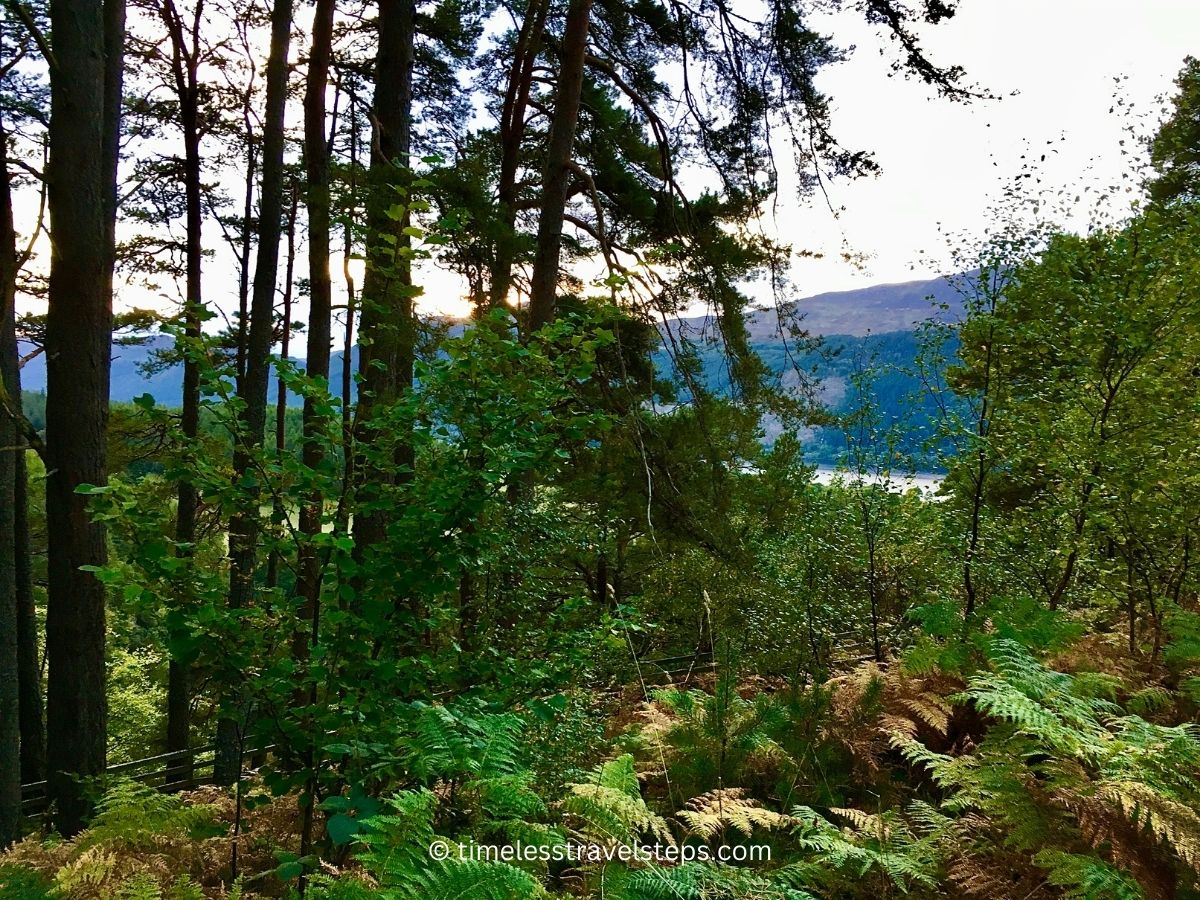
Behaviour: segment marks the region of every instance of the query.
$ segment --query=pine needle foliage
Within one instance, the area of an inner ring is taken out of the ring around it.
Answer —
[[[735,786],[751,787],[790,764],[790,758],[773,736],[787,725],[786,709],[771,696],[762,693],[749,701],[738,694],[736,678],[732,672],[724,672],[718,679],[712,694],[697,690],[668,689],[655,692],[652,699],[667,716],[651,718],[651,724],[642,734],[642,741],[653,758],[659,749],[666,748],[672,784],[682,792],[680,800],[712,790]]]

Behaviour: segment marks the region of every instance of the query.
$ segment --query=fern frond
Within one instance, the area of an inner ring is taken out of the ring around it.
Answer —
[[[116,890],[114,895],[115,900],[163,900],[163,894],[157,879],[147,874],[141,874],[125,880]]]
[[[469,776],[485,778],[516,774],[521,771],[521,718],[514,714],[498,714],[481,712],[466,700],[453,707],[439,704],[413,703],[409,708],[408,732],[400,749],[410,771],[418,780],[428,784],[435,780]]]
[[[87,849],[56,872],[54,878],[55,887],[69,897],[73,891],[88,890],[94,893],[112,877],[117,865],[117,855],[101,847],[92,847]]]
[[[1069,900],[1144,900],[1145,894],[1136,881],[1128,874],[1095,857],[1073,854],[1051,850],[1042,850],[1034,856],[1035,864],[1050,871],[1046,879],[1050,884],[1067,888],[1063,896]]]
[[[784,879],[741,868],[694,862],[672,867],[654,866],[633,870],[610,865],[599,885],[600,895],[609,900],[719,900],[808,900],[818,900],[814,895]]]
[[[640,783],[635,769],[632,755],[624,754],[600,765],[589,778],[589,782],[598,786],[623,793],[631,797],[640,797]]]
[[[129,780],[118,780],[107,790],[97,805],[97,813],[89,827],[76,840],[80,848],[103,847],[118,849],[133,849],[149,847],[168,838],[186,837],[197,832],[216,828],[216,806],[201,804],[186,804],[178,796],[161,793],[153,787]]]
[[[907,709],[939,735],[943,736],[948,732],[950,718],[948,705],[943,698],[931,693],[923,693],[917,696],[906,698],[901,701],[903,705]]]
[[[586,841],[610,845],[630,843],[641,834],[650,833],[664,843],[672,843],[672,838],[664,820],[649,809],[640,797],[635,798],[617,789],[596,784],[576,784],[568,786],[569,793],[561,804],[574,832]]]
[[[711,791],[690,800],[677,814],[691,833],[709,840],[731,828],[750,838],[756,829],[774,830],[796,825],[795,820],[788,816],[762,807],[758,802],[745,796],[742,788],[727,788]]]
[[[422,900],[426,898],[445,898],[449,900],[525,900],[544,896],[545,892],[537,880],[527,872],[507,864],[463,859],[434,864],[422,872],[415,873],[409,883],[382,888],[380,896],[389,900]]]
[[[853,808],[831,808],[830,812],[834,815],[847,821],[857,831],[882,840],[888,840],[890,834],[881,816],[864,812]]]
[[[1180,859],[1194,871],[1200,872],[1200,817],[1192,807],[1165,796],[1146,784],[1125,781],[1102,784],[1097,793],[1115,803],[1134,824],[1149,831],[1158,839],[1169,845]]]

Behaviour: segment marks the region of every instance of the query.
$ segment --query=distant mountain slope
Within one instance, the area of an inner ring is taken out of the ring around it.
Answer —
[[[877,285],[854,290],[821,294],[793,301],[784,311],[787,316],[798,310],[802,317],[802,325],[813,334],[858,336],[912,330],[916,324],[936,314],[940,317],[957,315],[963,300],[945,277],[936,279]],[[747,323],[751,344],[771,343],[779,338],[778,317],[774,309],[756,312],[748,316]],[[680,324],[690,331],[702,330],[710,318],[701,316],[679,319]],[[950,308],[948,314],[937,309],[933,304],[943,304]]]
[[[946,304],[954,316],[961,307],[961,300],[944,277],[823,294],[794,301],[792,306],[803,314],[802,325],[814,334],[837,337],[830,344],[843,348],[842,363],[807,359],[804,364],[815,364],[826,381],[823,394],[826,403],[836,408],[844,395],[845,363],[860,340],[868,334],[881,337],[886,362],[900,365],[911,355],[910,342],[901,333],[911,332],[915,324],[937,312],[931,301]],[[146,377],[143,367],[156,350],[171,348],[171,337],[156,334],[141,346],[114,346],[111,376],[111,396],[114,401],[127,402],[148,392],[162,405],[178,405],[182,389],[182,370],[178,365]],[[750,344],[774,372],[784,375],[784,385],[795,380],[790,370],[793,361],[783,350],[775,310],[755,312],[748,317]],[[26,391],[39,392],[46,390],[45,357],[38,356],[22,369],[22,386]],[[711,371],[710,387],[721,392],[719,351],[705,348],[705,369]],[[690,317],[676,321],[685,333],[699,334],[710,321],[707,317]],[[342,354],[338,352],[331,358],[331,381],[336,392],[342,380]],[[358,371],[357,347],[351,359],[352,371]],[[890,407],[896,398],[894,389],[886,405]],[[664,353],[659,366],[670,367]],[[273,403],[276,383],[272,380],[270,391]]]
[[[178,406],[182,393],[182,366],[174,366],[147,376],[144,371],[144,366],[155,352],[170,349],[174,339],[165,335],[153,335],[145,344],[133,346],[113,346],[110,395],[113,402],[128,402],[146,393],[151,394],[157,403],[169,406]],[[46,388],[46,372],[44,356],[38,356],[21,369],[22,390],[42,393]],[[336,394],[340,391],[343,353],[339,352],[331,357],[330,380]],[[351,371],[358,371],[358,347],[352,352]],[[276,395],[276,381],[272,379],[269,390],[271,403]],[[292,357],[292,361],[303,368],[303,359]],[[292,404],[300,406],[299,399],[292,398]]]

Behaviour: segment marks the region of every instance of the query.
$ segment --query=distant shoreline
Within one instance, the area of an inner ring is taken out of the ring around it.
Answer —
[[[935,494],[944,478],[942,474],[921,472],[913,473],[895,472],[890,477],[891,489],[897,492],[905,492],[914,488],[918,489],[924,494]],[[839,477],[847,481],[856,480],[850,473],[829,465],[817,465],[814,474],[814,482],[821,484],[829,484]],[[878,479],[868,474],[862,480],[871,483],[878,483]]]

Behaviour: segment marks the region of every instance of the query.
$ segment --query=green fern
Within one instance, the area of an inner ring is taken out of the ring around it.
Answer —
[[[126,880],[116,891],[115,896],[116,900],[163,900],[163,893],[157,879],[147,874],[141,874]]]
[[[814,854],[820,867],[849,873],[858,880],[877,873],[901,891],[915,885],[933,888],[937,885],[940,863],[936,835],[921,835],[893,810],[873,815],[850,809],[832,811],[835,815],[849,824],[841,829],[809,807],[797,807],[792,813],[802,823],[796,831],[798,846]],[[803,884],[815,872],[810,866],[781,871],[780,876]]]
[[[167,900],[205,900],[205,896],[201,887],[193,882],[190,876],[185,874],[178,877],[171,885],[166,894]]]
[[[609,865],[597,883],[596,896],[602,896],[608,900],[818,900],[812,893],[751,870],[721,865],[694,862],[671,867],[655,866],[633,869],[618,865]]]
[[[515,714],[485,713],[479,706],[468,701],[461,701],[453,707],[415,702],[408,709],[408,731],[402,742],[401,755],[409,772],[419,782],[429,786],[438,780],[454,780],[468,777],[485,778],[513,775],[523,771],[521,744],[522,720]]]
[[[421,898],[459,898],[463,900],[522,900],[544,896],[544,890],[532,875],[511,865],[465,859],[434,864],[423,871],[412,874],[411,880],[401,885],[383,886],[378,895],[386,900],[417,900]]]
[[[157,877],[143,872],[126,880],[116,889],[113,900],[205,900],[204,891],[187,875],[182,875],[175,879],[164,892]],[[226,900],[236,897],[231,893]]]
[[[152,845],[164,837],[199,837],[219,833],[222,827],[218,825],[214,806],[199,804],[185,804],[179,797],[162,793],[152,787],[129,780],[120,780],[111,785],[97,805],[97,812],[90,826],[77,838],[77,845],[82,849],[97,847],[135,849]]]
[[[307,896],[313,900],[375,900],[378,894],[374,886],[355,876],[336,877],[322,873],[317,873],[310,876],[307,892]]]
[[[1045,849],[1034,856],[1034,863],[1049,870],[1047,881],[1052,885],[1067,888],[1063,895],[1066,900],[1144,900],[1145,893],[1130,875],[1094,857]]]
[[[1053,882],[1068,889],[1071,897],[1140,897],[1142,872],[1126,873],[1111,865],[1111,860],[1144,857],[1165,847],[1181,865],[1200,873],[1200,744],[1191,725],[1168,727],[1149,723],[1097,695],[1093,678],[1084,680],[1047,669],[1023,648],[1011,641],[995,640],[988,649],[993,669],[971,678],[963,698],[996,720],[974,752],[956,757],[933,752],[905,734],[893,736],[893,743],[911,763],[926,768],[947,796],[937,810],[927,807],[919,813],[928,829],[946,836],[945,853],[961,855],[966,847],[984,859],[992,852],[985,835],[1003,840],[1008,848],[1030,854],[1031,863],[1051,870]],[[1078,852],[1082,843],[1097,848],[1093,856]]]
[[[672,843],[673,839],[664,820],[649,809],[641,795],[640,786],[631,755],[625,754],[598,767],[587,782],[568,785],[568,793],[561,804],[574,832],[584,841],[608,845],[629,844],[644,834],[652,835],[664,843]]]
[[[49,879],[41,873],[18,865],[2,864],[0,868],[0,900],[52,900],[55,896],[53,886]]]
[[[477,900],[518,900],[541,896],[544,892],[536,879],[524,870],[506,864],[461,859],[454,855],[442,862],[431,857],[429,847],[438,839],[432,824],[437,799],[431,791],[403,791],[387,801],[391,812],[367,820],[368,830],[358,837],[364,848],[358,857],[377,883],[374,896],[391,900],[419,900],[426,897],[450,897]]]

